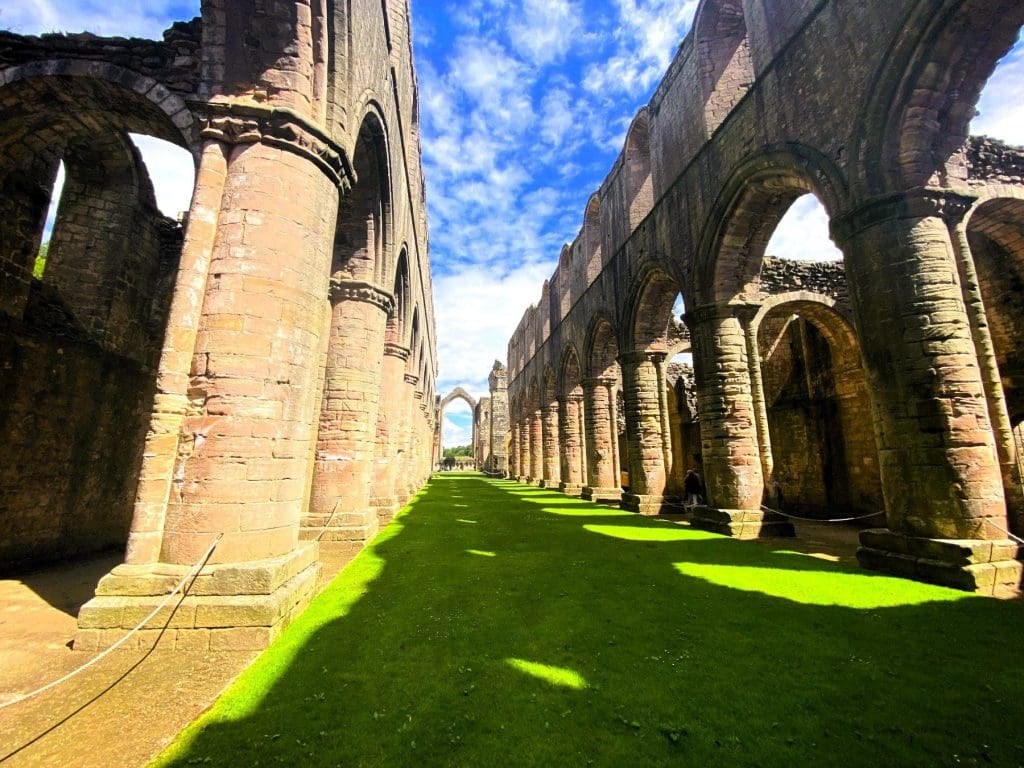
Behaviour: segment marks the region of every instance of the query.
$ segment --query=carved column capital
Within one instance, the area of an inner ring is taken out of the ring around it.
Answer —
[[[350,190],[357,179],[345,149],[338,144],[319,126],[299,113],[287,108],[248,103],[226,102],[203,102],[191,104],[196,113],[201,115],[200,134],[203,138],[217,140],[231,145],[263,143],[301,156],[315,164],[346,194]]]
[[[581,383],[585,388],[592,389],[599,387],[604,387],[610,389],[614,387],[617,383],[616,377],[603,376],[605,377],[590,377],[583,379]]]
[[[333,277],[330,281],[329,295],[332,302],[341,301],[358,301],[372,304],[380,308],[386,314],[390,314],[394,306],[394,299],[391,294],[369,283],[361,281],[341,280]]]
[[[419,379],[418,375],[406,373],[403,377],[406,384],[414,385],[414,386],[418,383]]]
[[[667,359],[667,352],[656,350],[632,350],[621,353],[617,359],[621,366],[641,365],[647,362],[651,362],[657,365]]]
[[[698,307],[684,314],[683,319],[686,324],[691,331],[704,323],[709,321],[728,318],[736,316],[737,308],[746,305],[732,305],[725,303],[716,303]]]
[[[411,354],[409,348],[399,344],[391,342],[386,342],[384,346],[384,355],[394,357],[406,362]]]
[[[838,243],[846,242],[861,232],[886,221],[906,219],[940,218],[948,224],[955,224],[962,219],[977,199],[973,196],[942,188],[919,187],[907,191],[884,194],[870,199],[853,209],[833,218],[830,225],[831,237]]]

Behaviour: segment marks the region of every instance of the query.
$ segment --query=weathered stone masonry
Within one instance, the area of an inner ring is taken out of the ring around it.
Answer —
[[[559,406],[569,414],[572,393],[581,393],[585,428],[584,497],[614,500],[640,512],[656,512],[678,497],[685,468],[702,470],[709,503],[696,511],[696,524],[742,537],[786,531],[787,525],[761,510],[765,501],[813,515],[884,513],[884,527],[862,532],[859,559],[864,566],[998,595],[1017,588],[1022,570],[1006,532],[1024,533],[1022,353],[1024,290],[1024,151],[966,134],[980,90],[1024,23],[1024,6],[1012,0],[905,0],[897,2],[702,0],[690,32],[649,103],[635,116],[619,158],[584,212],[582,229],[508,344],[513,476],[546,483],[550,436],[535,428],[551,371],[558,372]],[[767,259],[765,245],[790,204],[806,192],[815,194],[830,214],[832,237],[845,256],[842,266],[798,265]],[[664,363],[682,350],[693,352],[693,376],[671,376]],[[680,324],[672,316],[673,300],[681,293],[686,308]],[[574,446],[561,441],[562,466],[572,465]],[[624,431],[615,418],[618,392],[624,399]]]
[[[103,579],[80,615],[76,647],[105,647],[148,612],[219,536],[212,557],[159,642],[174,647],[261,647],[305,605],[315,589],[322,554],[349,558],[415,491],[431,472],[432,403],[436,353],[408,4],[359,0],[328,10],[324,2],[269,5],[239,0],[204,1],[202,18],[174,25],[160,41],[97,38],[91,35],[23,37],[0,32],[0,177],[4,192],[0,250],[0,321],[3,325],[0,503],[0,564],[6,567],[126,545],[126,562]],[[184,227],[156,212],[151,184],[128,132],[154,135],[188,149],[197,164],[195,190]],[[43,280],[31,274],[59,161],[68,171]],[[143,644],[156,641],[155,630],[139,636]]]

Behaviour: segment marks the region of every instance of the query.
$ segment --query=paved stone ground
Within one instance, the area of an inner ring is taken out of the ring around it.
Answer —
[[[146,765],[186,725],[203,712],[256,655],[251,652],[194,652],[121,649],[76,677],[54,689],[0,711],[0,764],[5,768],[73,766],[77,768],[126,768]],[[50,568],[0,581],[0,705],[56,679],[95,656],[68,648],[75,629],[78,608],[91,597],[97,580],[121,560],[119,553]],[[343,562],[325,562],[325,581],[335,576]]]

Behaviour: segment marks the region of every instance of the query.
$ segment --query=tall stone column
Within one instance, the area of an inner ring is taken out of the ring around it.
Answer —
[[[559,407],[557,401],[544,407],[542,414],[543,450],[542,480],[540,486],[548,488],[558,488],[561,481],[560,462],[559,456],[561,439],[559,432]]]
[[[530,435],[530,472],[528,480],[529,484],[538,486],[542,485],[544,457],[543,412],[539,409],[531,414],[529,423]]]
[[[512,421],[509,430],[510,437],[508,461],[508,476],[514,478],[518,476],[519,450],[519,430],[517,422]]]
[[[585,394],[574,395],[576,401],[577,411],[578,443],[579,448],[578,452],[579,480],[581,486],[580,495],[582,495],[582,488],[588,485],[587,461],[586,412]]]
[[[509,458],[506,446],[509,423],[507,383],[507,370],[499,361],[495,361],[489,376],[489,387],[491,400],[490,445],[490,452],[493,459],[491,471],[503,477],[509,474]]]
[[[964,300],[968,315],[993,428],[996,448],[1002,474],[1009,522],[1016,530],[1024,530],[1024,482],[996,356],[995,348],[988,322],[974,259],[969,243],[965,223],[962,216],[950,217],[949,223]]]
[[[988,403],[948,225],[961,217],[970,200],[943,190],[919,189],[876,198],[833,223],[833,237],[844,249],[852,302],[871,396],[888,528],[862,532],[858,558],[863,566],[993,594],[1017,587],[1022,565],[1013,558],[1017,547],[1006,540],[1006,503]]]
[[[320,537],[321,545],[332,547],[340,557],[354,556],[379,530],[377,511],[371,504],[383,352],[387,317],[392,307],[392,296],[370,284],[354,281],[332,281],[333,310],[325,386],[321,408],[316,459],[310,510],[304,521],[305,535]]]
[[[708,506],[696,510],[692,525],[741,538],[752,538],[764,535],[793,535],[792,525],[777,515],[761,511],[763,479],[747,352],[746,335],[734,307],[727,305],[708,305],[685,316],[691,330],[694,357],[703,460]]]
[[[661,365],[665,358],[665,353],[640,351],[620,354],[619,361],[623,374],[626,425],[629,450],[630,492],[622,496],[622,508],[646,514],[658,514],[663,506],[666,475],[664,420],[661,407],[663,384],[661,380]]]
[[[76,648],[96,649],[121,636],[129,616],[145,615],[216,542],[205,569],[176,613],[176,627],[160,637],[160,643],[207,647],[231,640],[235,647],[263,648],[311,597],[319,570],[316,545],[298,543],[315,413],[309,391],[317,381],[339,178],[325,171],[325,159],[333,152],[298,115],[288,117],[292,134],[305,134],[294,143],[258,141],[233,147],[227,159],[215,140],[228,145],[235,135],[235,117],[212,118],[204,132],[211,140],[204,150],[193,209],[196,218],[178,282],[161,365],[160,393],[156,401],[131,548],[132,563],[117,567],[99,583],[96,598],[81,608]],[[277,131],[278,113],[256,106],[244,120],[252,137]],[[303,195],[282,196],[281,189],[303,189]]]
[[[586,450],[588,485],[584,487],[581,494],[583,498],[593,501],[619,501],[622,494],[616,475],[615,444],[617,437],[613,410],[615,379],[593,378],[583,380],[587,441]]]
[[[371,493],[371,504],[377,511],[379,525],[384,526],[392,520],[398,508],[398,466],[401,454],[400,443],[403,416],[402,399],[404,387],[403,375],[410,352],[407,348],[395,343],[385,343],[381,374],[380,406],[378,410],[373,478]]]
[[[519,448],[519,474],[517,478],[520,483],[527,484],[529,481],[531,448],[531,438],[530,419],[528,414],[523,414],[520,419],[519,424],[520,445]]]
[[[401,450],[398,473],[396,479],[396,487],[397,499],[399,507],[406,505],[418,488],[415,484],[415,475],[414,428],[413,421],[416,401],[415,394],[418,376],[414,374],[404,373],[402,378],[403,384],[403,397],[401,403]]]
[[[568,394],[561,401],[561,432],[563,436],[561,456],[561,481],[558,488],[564,493],[571,496],[579,496],[583,490],[582,464],[583,452],[582,433],[580,429],[580,408],[583,398],[582,394]]]
[[[752,321],[758,310],[757,305],[741,310],[741,321],[744,330],[749,374],[751,385],[751,398],[758,441],[764,486],[770,489],[774,466],[767,412],[767,405],[764,389],[760,352],[758,344],[758,328]]]
[[[182,426],[189,408],[188,388],[193,355],[202,314],[203,302],[225,188],[229,147],[217,141],[206,141],[200,161],[179,266],[178,277],[172,298],[157,377],[153,409],[145,442],[131,528],[126,551],[126,563],[139,565],[159,562],[167,508],[169,503]]]

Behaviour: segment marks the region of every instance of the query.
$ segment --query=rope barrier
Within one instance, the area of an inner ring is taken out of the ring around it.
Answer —
[[[994,527],[998,530],[1005,534],[1011,539],[1019,544],[1024,544],[1024,539],[1015,535],[1005,528],[992,521],[991,519],[985,519],[985,523],[986,522]]]
[[[220,533],[205,552],[197,561],[176,586],[172,592],[167,595],[159,605],[115,643],[98,655],[84,664],[61,677],[37,689],[0,704],[0,710],[21,702],[47,691],[72,678],[100,661],[126,642],[131,637],[140,630],[170,602],[183,588],[185,584],[197,577],[217,546],[224,534]]]
[[[785,517],[797,520],[809,522],[834,523],[855,521],[884,515],[883,511],[857,516],[843,518],[827,519],[803,517],[784,512],[770,508],[762,504],[760,508],[764,511],[779,514]]]

